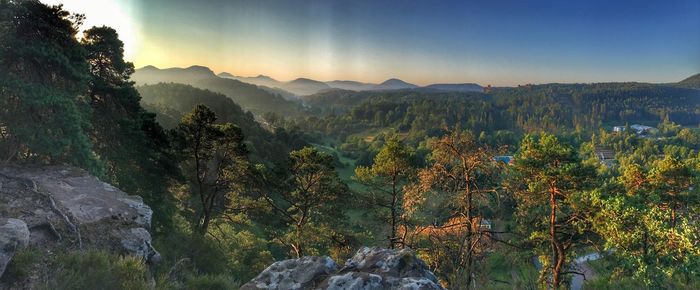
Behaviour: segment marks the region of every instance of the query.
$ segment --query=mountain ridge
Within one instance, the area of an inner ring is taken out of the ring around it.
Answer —
[[[131,78],[139,86],[156,84],[161,83],[176,83],[185,84],[223,94],[230,98],[238,104],[246,109],[258,114],[269,112],[274,112],[287,115],[299,113],[301,111],[299,101],[292,101],[288,99],[285,92],[273,89],[261,87],[232,78],[223,78],[216,75],[209,68],[202,66],[191,66],[187,68],[177,68],[159,69],[153,66],[149,66],[135,70]]]

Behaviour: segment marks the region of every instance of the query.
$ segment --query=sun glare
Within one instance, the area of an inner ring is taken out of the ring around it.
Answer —
[[[82,31],[94,26],[109,26],[117,30],[120,38],[124,43],[125,59],[132,60],[136,53],[139,40],[139,35],[138,30],[133,20],[130,15],[134,15],[133,11],[125,11],[125,5],[120,5],[114,0],[95,1],[93,0],[43,0],[42,2],[52,5],[63,4],[66,10],[86,15],[86,19],[78,36],[82,36]]]

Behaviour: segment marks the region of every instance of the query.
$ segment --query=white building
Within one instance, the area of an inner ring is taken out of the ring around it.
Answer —
[[[636,124],[632,125],[629,127],[636,132],[638,134],[643,134],[648,133],[651,129],[655,129],[653,127]]]

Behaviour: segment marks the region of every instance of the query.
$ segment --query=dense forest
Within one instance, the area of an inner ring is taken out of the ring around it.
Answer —
[[[55,278],[72,283],[56,287],[66,289],[98,289],[104,287],[85,277],[99,273],[117,289],[236,289],[274,261],[318,254],[345,260],[363,245],[414,249],[446,287],[452,289],[563,289],[580,280],[587,289],[696,289],[700,287],[700,146],[700,90],[690,81],[678,84],[613,83],[532,85],[479,92],[450,92],[422,89],[363,91],[329,90],[293,101],[236,80],[177,72],[178,78],[153,74],[134,83],[134,65],[124,60],[123,44],[114,28],[92,26],[78,36],[84,17],[34,1],[1,1],[0,6],[0,163],[29,165],[70,164],[84,169],[126,192],[141,196],[154,211],[154,244],[164,256],[160,264],[109,272],[93,267],[76,276]],[[61,267],[76,267],[92,257],[76,249]],[[595,276],[584,277],[580,267],[591,268]],[[631,127],[636,124],[649,125],[640,131]],[[155,281],[143,278],[148,270]]]

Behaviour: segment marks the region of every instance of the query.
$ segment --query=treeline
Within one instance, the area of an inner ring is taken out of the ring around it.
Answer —
[[[667,117],[678,124],[696,126],[700,117],[700,90],[674,86],[637,83],[603,83],[599,84],[553,84],[494,89],[491,93],[444,93],[416,90],[385,92],[366,92],[330,91],[306,97],[305,102],[317,111],[317,116],[296,119],[295,126],[322,134],[340,136],[341,142],[346,136],[372,129],[389,127],[412,136],[435,136],[445,133],[441,128],[458,126],[477,132],[489,132],[499,130],[506,130],[519,134],[543,130],[560,133],[575,131],[595,132],[598,128],[629,123],[657,124]],[[280,119],[268,115],[273,120]]]

